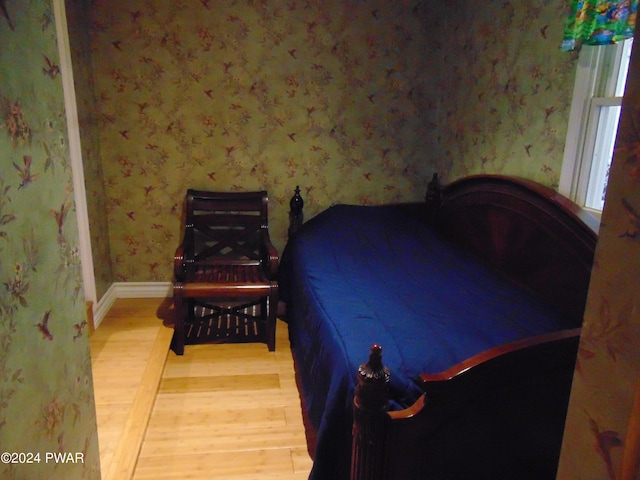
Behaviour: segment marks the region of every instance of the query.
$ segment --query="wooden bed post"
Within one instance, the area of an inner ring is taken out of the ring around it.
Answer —
[[[382,348],[378,345],[373,345],[370,352],[369,361],[358,368],[358,384],[355,390],[353,436],[351,468],[351,480],[378,480],[384,478],[384,465],[386,446],[386,432],[389,419],[387,414],[388,406],[388,384],[390,372],[382,363]]]
[[[434,173],[431,180],[428,184],[425,199],[427,219],[430,224],[434,224],[436,220],[438,210],[441,206],[443,194],[442,191],[442,187],[437,173]]]
[[[300,194],[299,186],[296,186],[295,192],[290,201],[289,226],[288,233],[288,237],[292,238],[301,226],[302,225],[304,216],[303,211],[304,201]]]

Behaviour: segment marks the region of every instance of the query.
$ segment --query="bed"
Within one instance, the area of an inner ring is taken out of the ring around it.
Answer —
[[[423,203],[374,206],[334,205],[300,226],[293,224],[280,267],[280,288],[287,307],[286,316],[304,404],[315,435],[315,450],[311,479],[551,479],[555,477],[597,235],[594,218],[551,189],[523,179],[495,176],[470,176],[443,187],[434,174]],[[292,218],[301,220],[303,203],[299,195],[291,200]]]

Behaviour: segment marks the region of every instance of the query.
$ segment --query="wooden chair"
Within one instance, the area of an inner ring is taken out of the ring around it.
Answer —
[[[275,327],[278,298],[277,270],[278,266],[278,254],[270,240],[268,228],[268,192],[208,192],[189,189],[186,195],[185,231],[182,242],[176,251],[174,265],[175,280],[173,291],[176,316],[172,348],[176,354],[183,355],[185,345],[200,343],[245,342],[265,342],[270,352],[275,350]]]

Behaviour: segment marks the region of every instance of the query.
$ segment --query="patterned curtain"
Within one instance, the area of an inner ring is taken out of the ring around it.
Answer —
[[[566,25],[562,45],[562,50],[573,50],[583,44],[588,45],[602,45],[614,43],[628,38],[632,38],[634,30],[639,0],[570,0],[570,13]]]

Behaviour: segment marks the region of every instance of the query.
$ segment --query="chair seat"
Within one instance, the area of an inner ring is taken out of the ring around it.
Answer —
[[[270,283],[264,274],[262,267],[258,264],[244,265],[232,265],[199,265],[192,274],[187,274],[187,281],[192,282],[230,284],[234,283],[253,284]]]
[[[183,286],[184,295],[191,297],[204,297],[212,295],[219,295],[237,297],[248,295],[268,295],[273,284],[264,274],[260,265],[210,265],[200,266],[192,272],[187,274]]]

